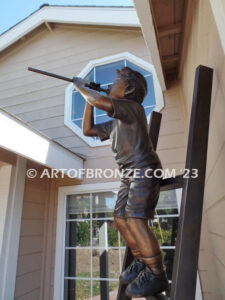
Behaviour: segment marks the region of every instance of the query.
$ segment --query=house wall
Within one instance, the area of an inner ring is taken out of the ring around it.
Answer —
[[[84,168],[117,168],[109,145],[93,148],[88,145],[79,137],[64,125],[64,111],[66,82],[35,74],[27,71],[27,67],[30,66],[71,77],[79,73],[90,60],[104,57],[127,51],[151,63],[151,58],[140,29],[95,27],[89,26],[54,25],[54,31],[50,32],[45,28],[40,28],[38,32],[3,53],[0,59],[0,106],[72,151],[86,155],[87,159],[84,164]],[[178,171],[184,163],[185,155],[185,141],[183,127],[183,120],[184,116],[181,107],[180,95],[174,88],[165,93],[165,108],[161,111],[163,115],[158,148],[158,152],[164,167],[178,167]],[[84,183],[100,181],[106,181],[106,178],[85,179]],[[176,95],[173,100],[172,95]]]
[[[23,207],[21,225],[19,249],[17,271],[15,291],[14,299],[22,300],[27,299],[40,299],[41,287],[41,278],[43,270],[44,248],[44,243],[45,233],[44,228],[46,220],[46,206],[48,202],[48,180],[45,178],[41,179],[37,177],[33,179],[26,177],[24,195]]]
[[[79,184],[79,182],[75,179],[71,179],[66,177],[63,179],[50,179],[46,176],[40,178],[44,167],[34,162],[28,161],[27,165],[27,169],[34,168],[38,171],[36,178],[31,179],[26,176],[24,195],[23,207],[21,225],[19,249],[16,282],[14,300],[26,300],[30,299],[35,300],[46,300],[53,299],[54,266],[55,262],[55,248],[56,232],[57,210],[58,188],[59,186]]]
[[[225,171],[225,117],[225,59],[224,54],[215,20],[210,4],[209,0],[200,0],[195,2],[194,12],[192,18],[191,30],[181,83],[183,93],[187,112],[188,122],[190,118],[195,69],[200,64],[208,66],[214,69],[212,97],[210,121],[209,138],[204,201],[204,208],[202,230],[202,235],[200,249],[199,265],[202,288],[204,293],[204,300],[219,299],[225,299],[225,291],[224,287],[225,277],[225,235],[224,231],[225,225],[224,211],[225,207],[225,187],[224,183]]]

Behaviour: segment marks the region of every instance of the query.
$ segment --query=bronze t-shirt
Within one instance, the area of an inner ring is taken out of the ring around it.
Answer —
[[[154,150],[148,132],[148,126],[144,108],[143,106],[134,100],[110,98],[113,106],[113,111],[106,114],[114,119],[103,123],[97,124],[95,126],[97,130],[97,134],[102,142],[110,138],[112,143],[111,147],[116,161],[120,169],[131,168],[137,168],[137,169],[154,164],[159,164],[158,168],[162,168],[161,162],[157,154]]]

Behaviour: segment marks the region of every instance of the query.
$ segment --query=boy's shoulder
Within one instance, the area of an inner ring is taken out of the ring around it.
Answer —
[[[112,111],[108,112],[107,114],[109,117],[119,119],[125,122],[130,123],[134,122],[137,118],[141,118],[141,111],[143,112],[144,109],[142,105],[136,101],[134,100],[123,98],[110,98],[112,103]]]

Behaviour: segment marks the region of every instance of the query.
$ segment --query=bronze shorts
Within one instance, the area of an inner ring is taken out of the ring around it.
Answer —
[[[148,176],[152,174],[155,169],[163,169],[158,165],[151,165],[143,168],[140,168],[140,172],[138,178],[132,177],[127,178],[126,176],[121,176],[121,182],[113,215],[117,217],[125,218],[130,217],[148,219],[154,219],[154,214],[157,203],[159,198],[160,190],[160,182],[162,179],[161,177],[157,178],[152,175],[152,178],[148,178],[147,176],[144,176],[146,169],[152,169],[152,172],[148,171]]]

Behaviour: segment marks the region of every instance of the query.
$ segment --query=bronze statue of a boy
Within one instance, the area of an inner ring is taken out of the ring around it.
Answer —
[[[148,127],[145,112],[142,103],[147,93],[147,83],[142,74],[127,67],[116,71],[116,78],[113,84],[108,86],[108,90],[105,96],[85,86],[85,81],[78,77],[74,77],[74,83],[75,87],[82,95],[86,101],[83,122],[83,133],[87,136],[99,136],[101,141],[111,138],[112,144],[112,150],[119,169],[124,171],[121,177],[121,184],[119,190],[114,212],[114,221],[116,226],[126,241],[132,252],[134,257],[132,264],[120,275],[120,280],[127,285],[126,292],[129,297],[145,297],[157,294],[168,289],[168,281],[163,263],[163,259],[158,242],[151,230],[148,224],[148,219],[154,219],[154,212],[159,196],[161,178],[154,176],[153,171],[157,169],[162,169],[161,162],[157,154],[154,150],[150,139],[148,135]],[[94,124],[93,110],[93,106],[106,111],[107,115],[114,119],[100,124]],[[126,170],[131,170],[139,169],[138,176],[126,176]],[[152,171],[152,176],[149,176],[150,168]],[[148,171],[148,176],[145,176],[147,169]]]

